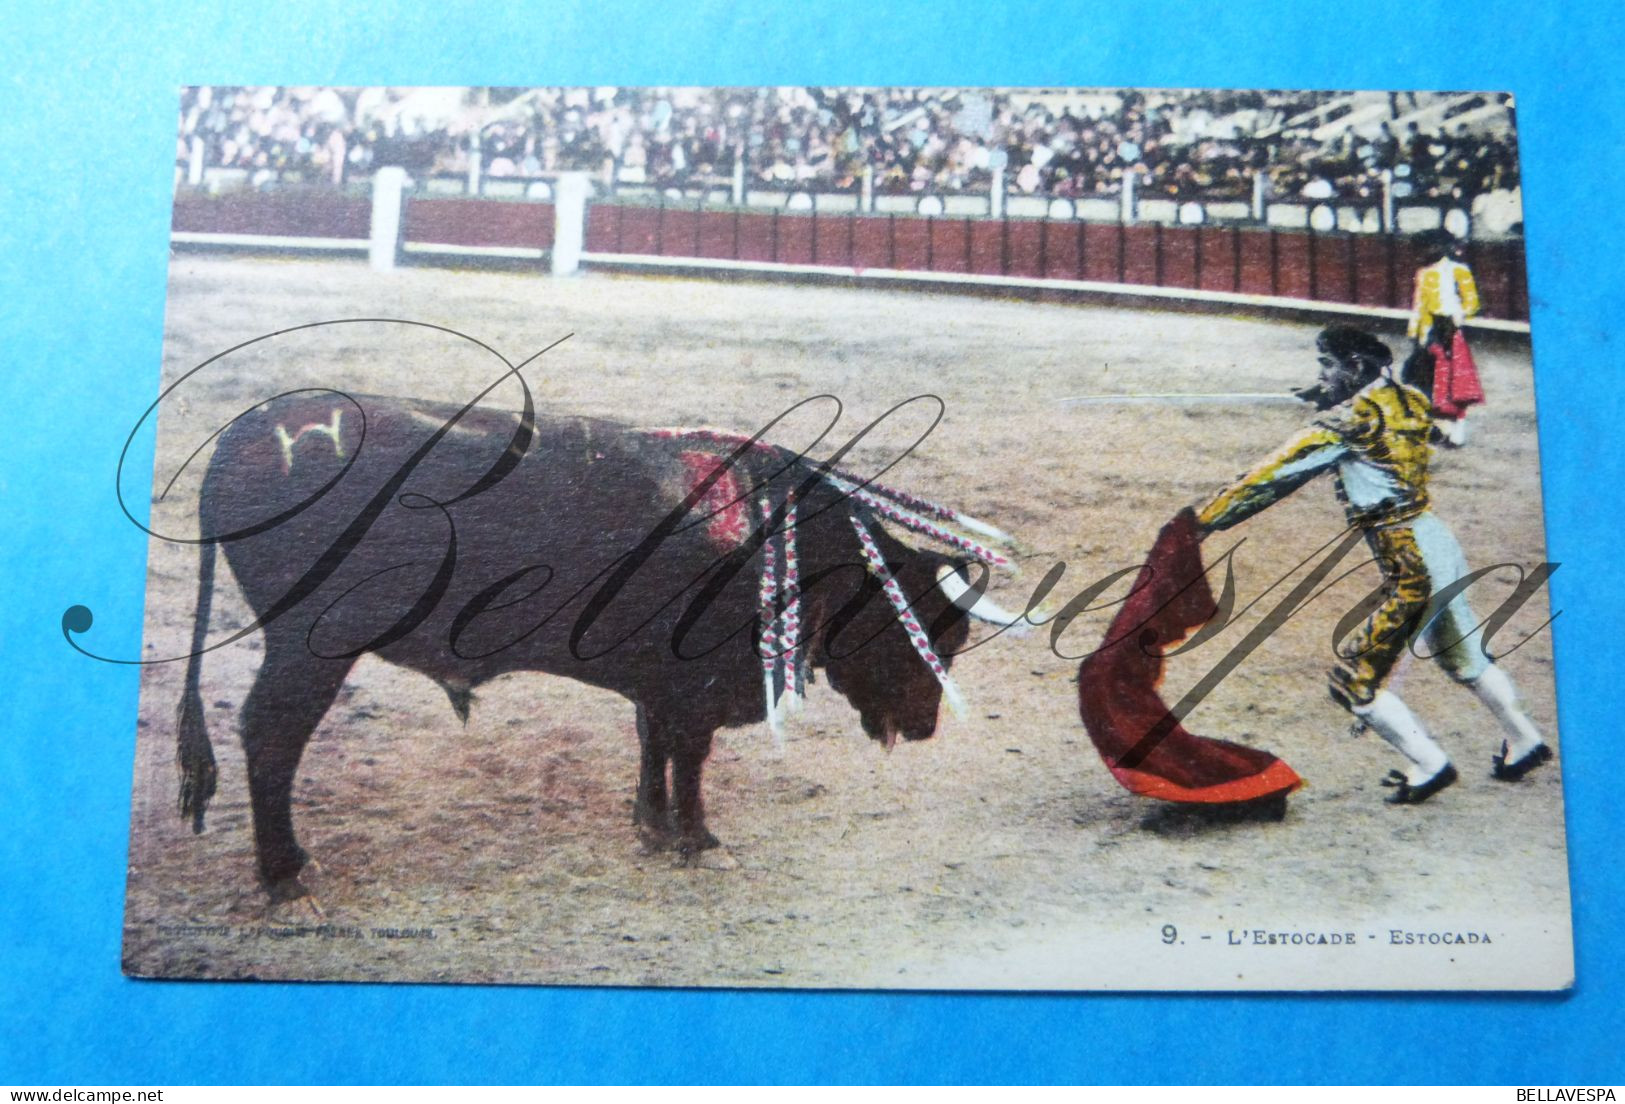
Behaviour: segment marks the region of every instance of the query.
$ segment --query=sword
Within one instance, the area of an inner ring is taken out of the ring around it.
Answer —
[[[1057,404],[1067,406],[1086,405],[1158,403],[1275,404],[1301,405],[1303,401],[1290,394],[1270,393],[1152,393],[1148,394],[1111,394],[1076,396],[1055,400]]]

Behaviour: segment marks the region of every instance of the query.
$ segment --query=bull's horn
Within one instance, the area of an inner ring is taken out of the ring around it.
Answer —
[[[944,564],[939,567],[937,574],[938,582],[949,601],[963,610],[974,619],[1008,628],[1013,635],[1023,635],[1032,628],[1023,615],[1005,610],[984,593],[973,596],[972,589],[960,573],[950,565]]]

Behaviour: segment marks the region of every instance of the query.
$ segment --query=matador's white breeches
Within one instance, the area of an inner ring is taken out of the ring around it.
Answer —
[[[1501,757],[1507,763],[1517,763],[1543,744],[1538,732],[1520,707],[1510,678],[1484,652],[1481,626],[1464,593],[1456,593],[1438,610],[1432,610],[1433,597],[1469,574],[1465,557],[1449,528],[1428,512],[1408,522],[1374,529],[1366,534],[1386,579],[1386,598],[1351,640],[1331,678],[1332,696],[1352,711],[1407,759],[1406,780],[1414,786],[1436,777],[1450,764],[1447,756],[1404,702],[1382,686],[1413,639],[1454,679],[1471,688],[1497,718],[1505,734]],[[1426,615],[1429,619],[1418,630],[1413,626]]]

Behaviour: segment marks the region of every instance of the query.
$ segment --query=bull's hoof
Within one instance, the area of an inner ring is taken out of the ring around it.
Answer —
[[[266,911],[267,920],[276,924],[295,925],[305,925],[320,924],[326,922],[326,914],[318,899],[297,876],[266,884],[266,888],[270,899]]]
[[[647,853],[658,853],[670,851],[677,847],[678,841],[676,834],[670,829],[663,826],[640,823],[637,827],[638,839]]]
[[[265,888],[273,904],[289,902],[309,896],[309,890],[298,876],[289,876],[278,880],[265,882]]]
[[[692,867],[700,865],[700,857],[702,853],[721,847],[720,841],[709,831],[702,828],[697,831],[684,834],[676,842],[681,865]]]
[[[321,910],[310,888],[313,877],[319,880],[323,868],[313,859],[309,858],[300,851],[298,864],[281,870],[274,876],[260,872],[260,883],[267,894],[271,907],[299,902],[307,902],[314,905],[316,913],[320,914]]]

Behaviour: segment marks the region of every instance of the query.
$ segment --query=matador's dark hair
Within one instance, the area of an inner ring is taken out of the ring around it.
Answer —
[[[1458,244],[1457,238],[1447,230],[1440,228],[1418,233],[1412,240],[1418,259],[1425,265],[1431,265],[1450,255]]]
[[[1393,357],[1391,349],[1374,335],[1367,331],[1346,325],[1332,325],[1322,330],[1317,338],[1317,346],[1321,352],[1341,359],[1356,358],[1373,371],[1378,371],[1392,365]]]

